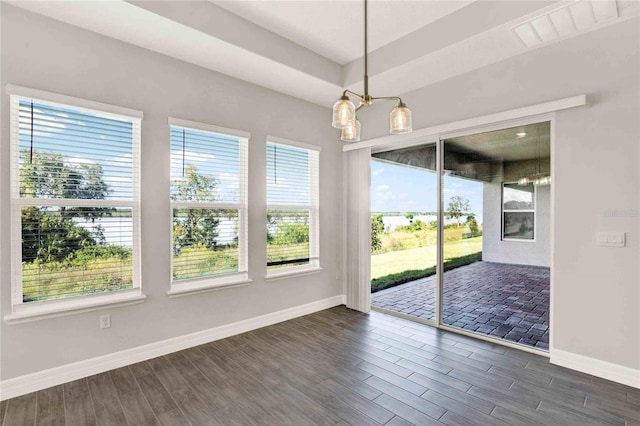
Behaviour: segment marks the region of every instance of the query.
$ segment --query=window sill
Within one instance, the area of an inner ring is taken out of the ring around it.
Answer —
[[[254,281],[245,276],[240,277],[235,276],[233,277],[226,277],[223,279],[210,279],[190,281],[186,281],[181,284],[172,284],[172,288],[167,294],[170,298],[179,297],[192,294],[197,294],[210,291],[225,289],[244,286],[251,284]]]
[[[320,267],[311,267],[309,268],[293,270],[278,272],[267,273],[265,277],[265,281],[273,281],[288,278],[308,275],[320,273],[324,269]]]
[[[96,296],[92,296],[75,300],[63,300],[47,302],[30,302],[28,305],[35,304],[31,306],[21,305],[18,309],[11,314],[4,316],[5,322],[10,325],[82,313],[103,309],[142,303],[146,300],[146,295],[141,294],[138,289],[118,294],[112,294]]]

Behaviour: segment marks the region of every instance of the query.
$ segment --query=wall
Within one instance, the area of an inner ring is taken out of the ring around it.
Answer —
[[[557,112],[555,123],[555,140],[551,155],[554,166],[552,204],[554,241],[551,249],[552,269],[552,359],[555,349],[633,370],[640,370],[640,277],[638,263],[640,257],[639,196],[640,84],[640,34],[638,18],[556,43],[401,96],[413,112],[414,129],[460,120],[582,94],[588,95],[588,106]],[[374,106],[363,118],[363,140],[386,135],[387,106]],[[625,231],[628,243],[623,249],[596,246],[596,233],[600,230]]]
[[[0,321],[2,380],[187,334],[343,294],[341,282],[336,280],[341,260],[341,147],[332,128],[327,125],[330,110],[139,48],[2,4],[1,38],[2,64],[2,117],[0,223],[0,291],[2,316],[10,312],[10,292],[9,155],[8,96],[3,88],[10,83],[141,110],[145,115],[142,126],[142,264],[143,292],[149,298],[142,304],[12,325]],[[249,150],[249,276],[255,281],[248,286],[168,299],[170,271],[169,137],[167,122],[169,116],[252,132]],[[267,282],[263,278],[266,272],[265,141],[267,134],[323,146],[320,161],[321,273]],[[111,313],[112,327],[105,330],[99,330],[99,314]]]
[[[484,261],[550,267],[550,186],[536,187],[535,209],[535,241],[528,240],[518,241],[502,240],[502,182],[514,182],[524,175],[531,175],[537,171],[537,167],[545,171],[549,170],[549,163],[548,159],[538,166],[536,162],[527,161],[511,162],[500,166],[499,176],[490,183],[483,185],[483,249],[482,256]]]

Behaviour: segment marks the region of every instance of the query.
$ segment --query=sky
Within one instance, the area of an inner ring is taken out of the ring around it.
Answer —
[[[396,165],[375,160],[371,160],[371,212],[435,212],[437,208],[437,188],[436,173],[409,167]],[[482,183],[445,175],[443,192],[445,208],[451,197],[458,195],[470,201],[471,211],[481,218],[482,214]]]

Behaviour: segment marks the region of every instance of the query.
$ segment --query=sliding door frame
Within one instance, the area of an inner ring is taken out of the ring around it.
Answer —
[[[394,143],[377,146],[370,146],[373,154],[398,149],[436,143],[437,202],[437,253],[436,276],[437,287],[436,292],[435,321],[427,320],[381,308],[371,307],[371,309],[436,327],[436,328],[471,337],[491,343],[509,347],[543,356],[549,357],[553,347],[553,334],[554,266],[553,248],[554,244],[554,202],[555,196],[554,185],[551,185],[550,204],[550,245],[549,249],[550,265],[549,347],[549,351],[534,348],[495,337],[468,331],[447,325],[442,322],[443,311],[444,263],[444,215],[443,194],[444,140],[456,137],[466,136],[543,122],[550,122],[551,176],[555,176],[555,112],[549,112],[529,116],[492,122],[465,128],[450,128],[449,131],[417,138],[400,139]]]

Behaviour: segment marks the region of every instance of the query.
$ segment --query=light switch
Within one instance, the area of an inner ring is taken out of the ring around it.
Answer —
[[[625,232],[617,232],[610,231],[606,232],[597,232],[597,244],[600,246],[621,247],[625,247]]]

